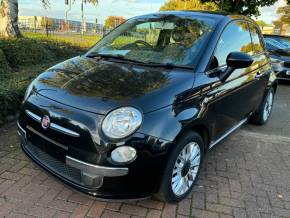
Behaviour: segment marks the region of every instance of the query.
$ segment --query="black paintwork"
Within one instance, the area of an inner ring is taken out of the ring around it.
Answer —
[[[164,166],[171,149],[179,135],[189,129],[193,129],[202,135],[207,146],[219,139],[230,129],[257,109],[263,99],[267,88],[276,86],[276,79],[269,64],[269,59],[265,53],[254,56],[252,65],[246,68],[234,70],[232,74],[225,82],[221,82],[219,76],[208,69],[209,64],[219,38],[226,25],[233,20],[244,20],[248,22],[253,22],[246,17],[202,12],[162,12],[162,14],[181,14],[212,17],[219,21],[214,32],[195,69],[188,69],[144,66],[131,63],[116,63],[106,60],[98,60],[80,56],[56,65],[40,75],[34,82],[33,92],[24,103],[20,113],[19,122],[20,126],[26,130],[27,124],[46,136],[68,146],[68,151],[60,151],[53,145],[48,149],[62,161],[66,154],[83,161],[104,166],[115,166],[110,161],[110,152],[118,145],[127,145],[137,148],[138,157],[135,161],[127,165],[129,172],[127,176],[112,178],[104,178],[103,186],[99,189],[89,189],[75,184],[60,175],[55,175],[63,181],[81,191],[92,194],[93,193],[98,197],[114,199],[147,197],[157,190]],[[120,140],[111,140],[105,137],[101,130],[101,123],[107,113],[119,107],[128,105],[136,107],[143,112],[143,122],[140,128],[128,138]],[[80,138],[73,138],[49,129],[44,131],[39,124],[24,114],[27,109],[40,116],[48,115],[51,121],[76,132],[80,134]],[[22,139],[22,147],[25,153],[33,159],[41,166],[46,168],[41,162],[34,159],[25,148],[24,143],[35,143],[32,135],[27,130],[27,140]],[[235,77],[237,72],[243,72],[242,76]],[[259,78],[255,75],[263,73]]]

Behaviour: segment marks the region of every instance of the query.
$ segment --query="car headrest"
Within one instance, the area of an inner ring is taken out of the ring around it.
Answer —
[[[184,34],[185,32],[183,28],[181,27],[175,27],[172,32],[172,39],[176,42],[182,42],[184,39]]]

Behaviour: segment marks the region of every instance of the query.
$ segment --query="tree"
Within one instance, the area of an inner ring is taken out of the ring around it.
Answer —
[[[277,10],[277,15],[278,13],[281,17],[280,16],[280,21],[286,24],[290,24],[290,3],[288,3],[288,5],[281,7],[280,6]]]
[[[275,28],[275,30],[278,30],[281,34],[282,25],[283,27],[283,22],[279,20],[274,21],[272,22]]]
[[[3,37],[20,37],[21,35],[18,25],[18,0],[0,0],[0,36]],[[44,7],[48,7],[49,3],[49,0],[41,0],[41,3],[42,1]]]
[[[278,8],[276,12],[280,15],[280,18],[277,20],[272,22],[275,27],[275,31],[277,32],[281,32],[279,33],[282,34],[284,24],[289,25],[290,23],[290,0],[287,1],[288,4],[286,6],[280,7]]]
[[[94,4],[92,5],[97,5],[99,2],[99,0],[81,0],[81,13],[82,21],[82,25],[81,32],[83,36],[85,29],[84,11],[84,4],[89,3]],[[74,0],[75,3],[76,0]]]
[[[261,30],[265,29],[263,28],[269,26],[271,25],[269,24],[268,24],[264,21],[263,20],[259,20],[255,22],[260,26]]]
[[[177,10],[206,10],[213,11],[218,9],[216,5],[213,3],[201,3],[201,1],[199,0],[169,0],[165,2],[163,6],[161,6],[160,11]]]
[[[203,3],[208,2],[214,3],[221,11],[232,13],[246,15],[250,16],[254,15],[255,16],[259,16],[260,14],[260,10],[259,12],[260,7],[269,6],[270,6],[277,2],[279,0],[253,0],[249,1],[243,0],[201,0]],[[290,2],[290,0],[286,1]]]
[[[119,16],[109,16],[105,21],[105,26],[106,28],[110,28],[110,29],[114,28],[119,25],[125,22],[127,20],[123,17]]]
[[[21,35],[18,26],[18,1],[16,0],[1,0],[0,3],[0,36],[5,37],[18,37]]]
[[[48,18],[46,17],[42,19],[41,20],[41,27],[46,28],[47,27],[52,28],[54,25],[54,20],[52,18]]]
[[[50,18],[44,17],[46,18],[42,18],[41,21],[41,27],[45,29],[47,37],[48,37],[49,33],[49,29],[51,30],[53,28],[54,24],[54,20]]]

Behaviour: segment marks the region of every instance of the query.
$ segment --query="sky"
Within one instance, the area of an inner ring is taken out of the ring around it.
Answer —
[[[91,5],[87,4],[84,9],[85,13],[85,20],[89,22],[95,22],[96,17],[99,23],[104,23],[106,17],[111,15],[118,16],[122,16],[126,18],[130,18],[134,16],[158,11],[160,7],[166,0],[100,0],[100,3],[96,6]],[[45,9],[43,8],[40,0],[19,0],[19,15],[34,16],[45,16],[57,18],[65,18],[65,11],[67,7],[64,4],[64,0],[50,0],[50,9]],[[269,23],[273,23],[271,22],[279,17],[275,14],[276,8],[285,4],[284,0],[279,0],[274,6],[261,8],[261,16],[257,19],[261,19]],[[75,4],[73,5],[72,9],[69,13],[69,20],[81,20],[80,5],[81,0],[75,0]]]

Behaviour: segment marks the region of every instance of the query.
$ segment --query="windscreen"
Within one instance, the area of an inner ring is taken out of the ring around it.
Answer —
[[[132,60],[144,63],[169,64],[175,65],[190,66],[195,65],[198,57],[209,39],[210,35],[213,31],[216,22],[212,19],[195,17],[165,16],[163,17],[137,18],[128,21],[111,32],[106,36],[89,51],[88,54],[103,55],[107,55],[121,57],[128,60]]]

